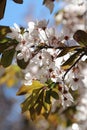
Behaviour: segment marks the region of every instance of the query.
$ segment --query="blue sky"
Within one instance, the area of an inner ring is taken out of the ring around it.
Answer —
[[[11,0],[7,0],[7,3],[4,17],[1,21],[0,19],[0,25],[4,25],[13,26],[14,23],[16,23],[20,25],[26,26],[28,21],[30,21],[38,19],[46,19],[48,20],[49,18],[50,24],[53,24],[53,16],[54,12],[60,8],[61,8],[62,5],[61,2],[59,4],[55,4],[55,8],[52,14],[50,14],[50,12],[46,7],[42,5],[43,0],[24,0],[23,4],[17,4],[15,3]]]

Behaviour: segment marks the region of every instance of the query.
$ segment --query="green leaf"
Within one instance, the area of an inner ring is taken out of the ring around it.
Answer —
[[[1,59],[1,63],[3,66],[4,67],[8,67],[12,62],[15,51],[15,49],[13,48],[8,50],[7,50],[3,52]]]
[[[52,89],[56,87],[56,83],[54,81],[50,86],[51,90]]]
[[[79,55],[82,51],[83,50],[78,50],[80,51],[76,52],[69,57],[68,60],[67,60],[63,63],[61,67],[63,68],[61,69],[68,69],[75,61],[78,57]]]
[[[7,0],[0,0],[0,19],[2,19],[4,15],[6,4]]]
[[[0,38],[4,38],[6,35],[6,34],[11,32],[11,28],[10,30],[9,26],[0,26]]]
[[[23,0],[12,0],[16,3],[21,4],[23,3]]]
[[[12,39],[8,38],[4,37],[5,38],[0,38],[0,44],[3,44],[4,42],[4,44],[10,41]]]
[[[28,108],[30,104],[31,99],[30,101],[31,96],[28,96],[25,101],[21,103],[21,105],[22,113],[23,113],[28,110]]]
[[[42,113],[41,112],[43,104],[44,93],[43,89],[39,94],[38,98],[36,102],[35,107],[36,112],[38,115]]]
[[[51,107],[51,104],[49,104],[44,101],[43,103],[43,107],[45,112],[49,112]],[[44,113],[44,112],[43,111],[43,113]]]
[[[74,46],[72,47],[64,47],[58,55],[57,57],[61,57],[65,55],[69,52],[75,51],[78,47],[79,49],[79,46]]]
[[[59,96],[57,92],[53,91],[51,91],[51,95],[53,98],[58,100],[59,98]]]
[[[30,107],[30,116],[32,120],[35,120],[37,115],[36,116],[36,112],[33,106],[31,109]]]
[[[29,62],[30,61],[25,62],[24,59],[18,60],[20,59],[17,59],[17,63],[18,65],[21,69],[25,69],[27,66]]]
[[[38,95],[33,96],[31,95],[21,104],[22,112],[23,113],[28,110],[32,107],[33,107],[38,97]]]
[[[84,47],[85,46],[87,46],[87,33],[86,32],[82,30],[77,30],[79,31],[76,31],[74,35],[73,36],[73,37],[80,45]]]
[[[21,104],[22,111],[23,113],[28,110],[30,112],[30,116],[32,120],[36,120],[35,119],[38,115],[43,114],[45,117],[45,114],[49,115],[51,109],[51,105],[45,102],[45,92],[47,92],[43,89],[34,89],[31,95],[29,95],[25,101]],[[48,93],[52,90],[48,90],[47,93]]]
[[[27,85],[29,86],[23,85],[21,86],[16,95],[20,96],[21,95],[22,95],[29,93],[33,93],[31,92],[36,93],[36,91],[37,91],[43,87],[44,85],[45,84],[41,84],[39,81],[35,80],[32,82],[32,85]]]
[[[36,109],[37,116],[38,115],[40,115],[42,108],[42,104],[40,103],[38,103],[35,109]]]
[[[46,92],[45,101],[46,103],[51,104],[51,90],[47,90]]]
[[[50,90],[56,87],[56,83],[54,82],[50,79],[48,81],[47,79],[46,85]]]
[[[27,86],[23,85],[23,87],[22,85],[16,94],[17,96],[24,95],[25,95],[27,92],[28,94],[29,86]]]
[[[11,47],[15,47],[17,45],[14,40],[13,40],[9,38],[0,38],[0,53],[3,53],[3,50],[4,52],[7,48],[8,50],[10,46],[11,49]]]
[[[31,95],[29,95],[27,99],[21,104],[22,111],[24,114],[25,111],[30,110],[33,106],[34,108],[34,104],[35,105],[40,93],[40,89],[37,89],[33,91]]]

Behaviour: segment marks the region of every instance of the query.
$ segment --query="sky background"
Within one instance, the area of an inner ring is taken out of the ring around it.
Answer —
[[[24,0],[23,4],[17,4],[11,0],[7,0],[7,2],[5,12],[4,17],[1,21],[0,19],[0,25],[4,25],[13,26],[14,23],[16,23],[22,26],[27,26],[27,23],[28,21],[45,19],[50,21],[50,25],[53,25],[54,24],[53,17],[55,12],[62,7],[62,5],[61,0],[59,1],[61,2],[55,3],[55,7],[52,14],[50,14],[50,12],[43,4],[42,6],[43,0]]]

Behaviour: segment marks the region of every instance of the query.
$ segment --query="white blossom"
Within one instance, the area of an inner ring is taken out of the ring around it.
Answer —
[[[13,39],[17,39],[15,40],[20,41],[21,37],[21,31],[19,26],[18,26],[15,22],[14,27],[10,27],[10,28],[12,32],[7,34],[7,36],[12,38]]]

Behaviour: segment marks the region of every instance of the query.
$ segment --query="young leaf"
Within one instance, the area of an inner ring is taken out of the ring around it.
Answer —
[[[35,80],[31,83],[33,84],[28,87],[30,87],[30,91],[33,90],[33,91],[37,89],[39,89],[45,86],[43,85],[45,84],[43,84],[36,80]]]
[[[78,32],[77,30],[73,36],[74,39],[82,46],[87,46],[87,33],[86,32],[82,30],[78,30]]]
[[[0,38],[4,38],[6,35],[6,34],[11,32],[10,28],[8,27],[10,26],[0,26]]]
[[[36,109],[37,115],[40,115],[42,107],[42,104],[40,103],[38,103],[35,109]]]
[[[52,89],[56,87],[56,83],[54,82],[53,82],[47,86]]]
[[[31,100],[31,96],[27,97],[27,99],[23,102],[21,104],[22,113],[23,113],[28,110],[30,110],[28,108],[31,103],[30,100],[31,102],[30,98]]]
[[[21,87],[16,94],[18,96],[26,94],[28,92],[29,86],[26,86],[25,85],[21,86]]]
[[[73,46],[71,47],[64,47],[58,55],[57,57],[61,57],[65,55],[69,52],[71,52],[80,47],[78,46]]]
[[[7,0],[1,0],[0,3],[0,19],[2,19],[4,15],[6,4]]]
[[[35,120],[37,115],[36,116],[36,112],[33,106],[32,108],[30,108],[29,112],[30,110],[30,116],[32,120]]]
[[[21,4],[23,3],[23,0],[12,0],[16,3]]]
[[[45,85],[43,84],[42,84],[38,81],[34,80],[32,83],[32,85],[26,86],[25,85],[21,86],[16,95],[21,96],[19,95],[23,95],[29,93],[35,92],[36,94],[36,90],[37,90],[43,87]]]
[[[29,95],[25,101],[21,104],[22,111],[23,113],[28,110],[30,110],[33,106],[33,109],[35,105],[40,93],[40,89],[36,89],[38,90],[33,91],[31,95]]]
[[[15,51],[15,49],[13,48],[8,50],[7,50],[3,52],[1,59],[1,63],[3,67],[8,67],[12,62]]]
[[[35,109],[37,114],[39,115],[41,112],[43,104],[44,92],[44,90],[42,90],[39,94],[38,98],[35,105]]]

